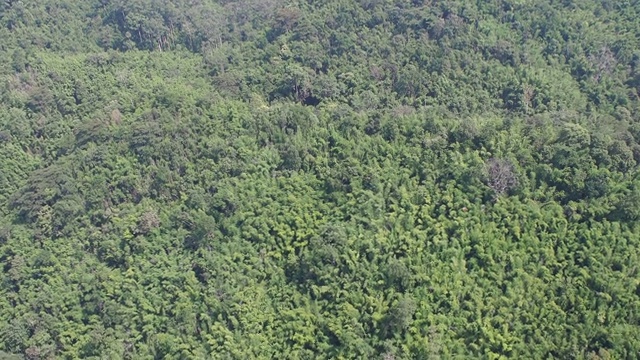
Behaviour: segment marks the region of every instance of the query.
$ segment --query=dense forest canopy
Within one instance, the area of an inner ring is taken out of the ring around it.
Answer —
[[[452,359],[487,358],[634,359],[640,355],[640,48],[640,2],[599,0],[304,0],[1,0],[0,9],[0,225],[0,359]]]

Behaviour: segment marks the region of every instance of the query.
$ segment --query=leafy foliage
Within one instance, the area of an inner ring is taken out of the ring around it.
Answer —
[[[640,177],[639,68],[640,5],[635,2],[571,1],[357,1],[291,2],[279,0],[115,1],[0,1],[0,62],[0,71],[0,359],[370,358],[383,359],[486,358],[634,358],[640,352],[640,256]]]

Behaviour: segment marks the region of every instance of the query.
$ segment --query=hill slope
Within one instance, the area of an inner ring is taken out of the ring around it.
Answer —
[[[0,261],[0,358],[167,359],[373,358],[382,359],[481,358],[632,358],[640,352],[640,178],[640,123],[638,119],[640,6],[632,2],[503,0],[472,3],[461,1],[268,1],[50,0],[0,2],[0,73]]]

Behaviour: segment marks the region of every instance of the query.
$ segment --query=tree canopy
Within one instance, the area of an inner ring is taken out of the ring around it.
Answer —
[[[0,69],[0,327],[0,359],[518,359],[634,359],[640,354],[640,53],[640,1],[437,0],[339,0],[315,1],[265,0],[5,0],[0,4]]]

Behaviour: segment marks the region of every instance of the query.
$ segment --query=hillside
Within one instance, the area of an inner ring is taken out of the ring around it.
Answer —
[[[555,359],[635,359],[640,347],[640,2],[592,0],[393,0],[87,0],[3,0],[0,7],[0,149],[0,359]]]

